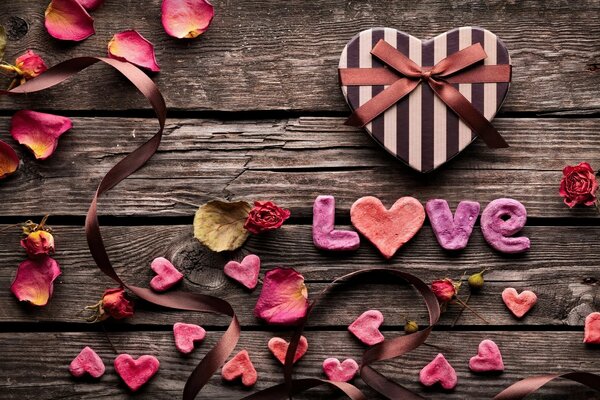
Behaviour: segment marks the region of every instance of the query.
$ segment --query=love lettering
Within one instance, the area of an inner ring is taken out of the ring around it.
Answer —
[[[461,201],[453,215],[447,202],[442,199],[429,200],[424,208],[418,200],[412,197],[401,197],[388,210],[377,197],[367,196],[359,199],[353,204],[350,211],[351,221],[354,227],[378,249],[386,258],[390,258],[421,229],[427,215],[429,219],[434,233],[440,246],[447,250],[460,250],[466,247],[480,211],[480,203],[472,201]],[[503,253],[520,253],[530,249],[530,239],[524,236],[515,236],[525,226],[527,215],[525,207],[517,200],[506,198],[499,198],[489,203],[482,212],[480,224],[483,237],[492,248]],[[313,241],[316,247],[323,250],[340,251],[356,250],[360,245],[360,237],[355,231],[335,230],[335,200],[333,196],[317,196],[313,208]]]

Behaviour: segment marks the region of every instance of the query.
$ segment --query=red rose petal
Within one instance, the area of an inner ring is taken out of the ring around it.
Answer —
[[[81,41],[95,33],[93,18],[87,12],[83,6],[75,0],[52,0],[45,12],[45,26],[49,34],[55,38],[62,40]]]
[[[293,325],[297,323],[306,315],[308,307],[308,296],[307,289],[304,283],[304,277],[293,269],[289,268],[277,268],[267,272],[265,276],[262,289],[254,311],[255,315],[270,324]]]
[[[140,67],[148,69],[154,72],[160,71],[160,68],[156,61],[153,44],[143,37],[141,34],[134,30],[128,30],[115,34],[108,44],[108,53],[109,57],[123,61],[127,61]]]
[[[194,38],[205,32],[208,28],[214,16],[214,8],[212,4],[205,0],[163,0],[162,7],[162,24],[167,34],[177,38]]]
[[[19,164],[19,157],[11,146],[4,142],[0,140],[0,179],[3,179],[17,171]]]
[[[94,10],[100,6],[104,3],[104,0],[77,0],[78,3],[82,5],[85,9],[90,11]]]
[[[44,160],[53,154],[58,144],[58,139],[61,135],[72,127],[72,123],[70,119],[66,117],[50,114],[37,112],[29,110],[21,110],[14,114],[11,121],[11,134],[14,139],[31,150],[37,159]]]
[[[12,293],[21,301],[27,301],[34,305],[41,306],[46,305],[53,292],[53,282],[61,273],[60,267],[56,261],[50,257],[47,256],[42,258],[34,260],[29,259],[21,263],[18,268],[16,276],[11,286]]]

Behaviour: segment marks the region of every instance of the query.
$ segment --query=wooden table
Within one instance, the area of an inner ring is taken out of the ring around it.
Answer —
[[[466,311],[453,327],[459,308],[455,306],[445,313],[426,345],[400,359],[380,365],[380,370],[430,399],[488,399],[513,382],[531,374],[579,369],[600,372],[600,350],[582,345],[582,321],[589,312],[600,310],[598,235],[600,228],[594,208],[569,210],[557,195],[563,166],[585,160],[600,169],[600,1],[425,0],[417,2],[318,0],[309,1],[227,0],[216,2],[216,17],[210,30],[198,40],[179,41],[166,36],[160,23],[160,1],[109,0],[95,13],[97,35],[75,45],[52,40],[43,28],[45,1],[24,0],[0,4],[0,23],[9,31],[7,61],[31,48],[51,65],[76,55],[103,55],[112,34],[134,27],[155,44],[162,71],[154,76],[170,106],[165,137],[156,157],[100,201],[102,229],[113,261],[127,281],[145,286],[152,275],[149,264],[155,256],[169,256],[187,275],[182,290],[216,295],[231,301],[244,327],[238,348],[248,348],[260,375],[258,390],[283,381],[281,367],[265,347],[270,336],[290,334],[259,323],[251,314],[259,291],[249,294],[224,277],[222,268],[229,255],[209,254],[192,238],[192,219],[197,206],[211,199],[271,199],[291,209],[293,218],[278,232],[249,239],[241,252],[261,255],[264,271],[280,265],[295,268],[306,276],[310,293],[316,293],[333,278],[360,268],[385,265],[414,273],[426,281],[491,268],[483,292],[472,297],[469,304],[491,321],[488,326]],[[130,397],[111,366],[114,354],[99,324],[86,324],[80,311],[96,301],[106,287],[115,285],[95,267],[84,238],[83,219],[96,185],[108,169],[152,134],[157,126],[145,101],[120,77],[107,67],[95,66],[69,82],[40,95],[0,100],[0,138],[14,145],[25,163],[16,175],[0,184],[0,399],[121,399]],[[506,42],[514,63],[514,79],[507,100],[494,122],[512,147],[507,150],[489,150],[479,140],[458,157],[433,174],[416,174],[381,150],[361,131],[342,125],[348,111],[338,87],[336,69],[341,48],[357,31],[375,26],[389,26],[426,38],[460,25],[478,25],[494,31]],[[318,194],[336,195],[338,224],[349,225],[349,206],[362,195],[377,195],[387,206],[400,196],[447,199],[453,208],[464,198],[486,203],[498,197],[512,197],[525,203],[530,217],[523,233],[531,238],[532,250],[520,256],[499,255],[486,245],[477,226],[467,250],[451,255],[440,249],[428,225],[388,263],[366,241],[353,255],[337,256],[316,251],[311,239],[311,204]],[[190,372],[230,322],[224,317],[162,310],[139,301],[135,318],[105,325],[118,352],[156,355],[162,364],[158,375],[137,395],[138,399],[177,399]],[[405,314],[426,326],[426,312],[409,287],[375,280],[338,290],[317,308],[306,333],[311,349],[295,368],[297,377],[321,376],[321,362],[328,356],[359,358],[364,348],[345,330],[362,311],[375,307],[385,314],[384,335],[391,337],[402,332]],[[56,233],[57,259],[63,271],[48,307],[34,308],[18,303],[9,290],[17,265],[25,258],[18,231],[7,226],[48,213]],[[11,114],[24,107],[71,116],[75,127],[61,139],[57,153],[47,161],[37,162],[8,135]],[[441,350],[459,373],[459,386],[448,394],[421,388],[417,372]],[[483,338],[492,338],[502,349],[507,370],[500,376],[476,376],[468,371],[468,361]],[[68,374],[68,364],[85,344],[94,347],[107,364],[107,374],[98,382],[77,381]],[[208,331],[207,342],[188,358],[178,354],[172,342],[172,323],[179,321],[201,323]],[[522,321],[511,317],[499,295],[508,286],[536,291],[540,303]],[[555,383],[542,391],[545,399],[587,399],[599,396],[575,384]],[[198,398],[234,399],[250,393],[236,385],[224,385],[216,375]],[[317,389],[303,398],[332,398],[338,394]]]

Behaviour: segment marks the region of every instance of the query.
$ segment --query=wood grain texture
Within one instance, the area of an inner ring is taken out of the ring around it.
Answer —
[[[272,199],[290,208],[294,217],[311,217],[313,199],[320,194],[335,194],[339,215],[345,215],[354,201],[363,195],[376,195],[388,206],[401,196],[412,195],[424,202],[431,198],[446,198],[454,208],[460,200],[468,199],[480,201],[483,207],[494,198],[511,197],[524,203],[530,217],[588,217],[597,215],[593,208],[568,209],[557,194],[563,166],[586,160],[596,167],[600,164],[599,119],[526,119],[500,118],[495,122],[511,145],[510,149],[491,150],[479,141],[438,171],[425,175],[414,172],[381,149],[362,131],[344,126],[342,118],[300,118],[287,120],[226,121],[186,119],[169,120],[166,135],[157,155],[143,168],[113,190],[101,201],[100,212],[106,215],[129,216],[192,216],[197,205],[214,198],[243,199]],[[97,185],[107,170],[154,133],[157,124],[150,119],[110,118],[74,118],[74,128],[60,139],[58,150],[51,158],[43,162],[37,161],[12,139],[6,139],[21,153],[24,164],[18,172],[0,185],[0,198],[11,198],[0,207],[1,216],[50,214],[64,215],[84,215]],[[9,131],[10,118],[0,118],[0,130]]]
[[[431,0],[411,2],[325,0],[288,2],[283,5],[279,0],[216,1],[216,17],[208,32],[196,40],[176,40],[165,35],[160,22],[160,0],[147,1],[142,8],[136,0],[109,1],[93,13],[97,34],[81,43],[64,43],[49,37],[43,26],[46,3],[38,0],[0,3],[0,23],[6,26],[9,33],[7,59],[11,60],[26,49],[36,50],[52,65],[73,56],[88,55],[105,56],[107,43],[114,33],[135,28],[154,43],[162,71],[155,77],[172,109],[241,111],[272,110],[348,112],[338,86],[336,69],[343,46],[359,31],[376,26],[386,26],[399,29],[424,39],[461,25],[477,25],[493,31],[506,43],[514,63],[513,84],[502,112],[597,113],[600,109],[600,99],[597,95],[600,78],[598,66],[600,26],[600,3],[596,0],[569,2],[554,0],[505,1],[501,0]],[[114,71],[98,66],[60,88],[19,101],[19,106],[65,110],[122,110],[149,107]],[[1,98],[0,108],[16,109],[14,101]],[[111,88],[117,95],[108,95],[107,87]]]

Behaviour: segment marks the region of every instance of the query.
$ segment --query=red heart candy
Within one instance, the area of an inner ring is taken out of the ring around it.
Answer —
[[[183,276],[173,265],[170,261],[162,257],[157,257],[151,264],[151,268],[157,275],[151,280],[150,285],[152,289],[158,292],[162,292],[168,290],[182,280]]]
[[[492,340],[483,340],[479,345],[478,350],[478,354],[470,359],[469,366],[470,369],[475,372],[482,372],[503,371],[504,367],[503,360],[498,346]]]
[[[600,312],[593,312],[587,316],[585,321],[584,338],[584,343],[593,344],[600,344]]]
[[[242,384],[247,387],[253,386],[257,381],[258,377],[256,369],[254,367],[246,350],[242,350],[223,366],[221,374],[223,379],[227,381],[232,381],[241,377]]]
[[[388,211],[378,198],[370,196],[359,198],[352,206],[350,211],[352,223],[360,233],[373,243],[386,258],[391,258],[395,252],[413,237],[421,228],[425,219],[425,210],[419,201],[412,197],[403,197],[397,200]]]
[[[272,353],[281,363],[281,364],[285,364],[285,359],[289,345],[290,343],[279,337],[274,337],[269,340],[268,344],[268,348]],[[308,343],[306,337],[301,336],[297,347],[293,362],[295,363],[298,360],[305,354],[308,349]]]
[[[92,348],[85,346],[81,351],[70,363],[69,370],[72,375],[76,377],[81,377],[86,373],[95,378],[101,377],[105,371],[105,366],[102,360]]]
[[[120,354],[115,358],[114,363],[115,370],[124,382],[132,391],[136,391],[145,384],[146,384],[151,377],[155,375],[159,368],[160,364],[156,357],[149,355],[142,355],[136,360],[132,358],[129,354]]]
[[[257,255],[250,254],[244,258],[241,262],[229,261],[224,268],[224,273],[231,278],[237,281],[247,288],[252,290],[257,286],[260,269],[260,259]]]
[[[532,291],[526,290],[518,294],[515,288],[506,288],[502,293],[502,298],[504,302],[511,312],[518,318],[522,317],[536,304],[537,300],[537,296]]]
[[[203,341],[206,335],[206,331],[200,326],[193,324],[188,324],[179,322],[174,324],[173,328],[175,345],[178,351],[184,354],[190,353],[194,350],[194,346],[195,342]]]
[[[434,359],[434,360],[424,367],[420,372],[420,382],[426,386],[431,386],[439,382],[443,388],[449,390],[454,388],[457,383],[457,376],[454,369],[440,352]]]
[[[359,316],[348,328],[348,330],[364,343],[371,346],[384,341],[384,337],[379,328],[384,320],[383,314],[377,310],[368,310]]]
[[[327,376],[330,381],[337,382],[348,382],[354,378],[358,371],[359,367],[356,361],[350,358],[347,359],[341,362],[336,358],[329,358],[324,360],[322,368],[324,372]]]

